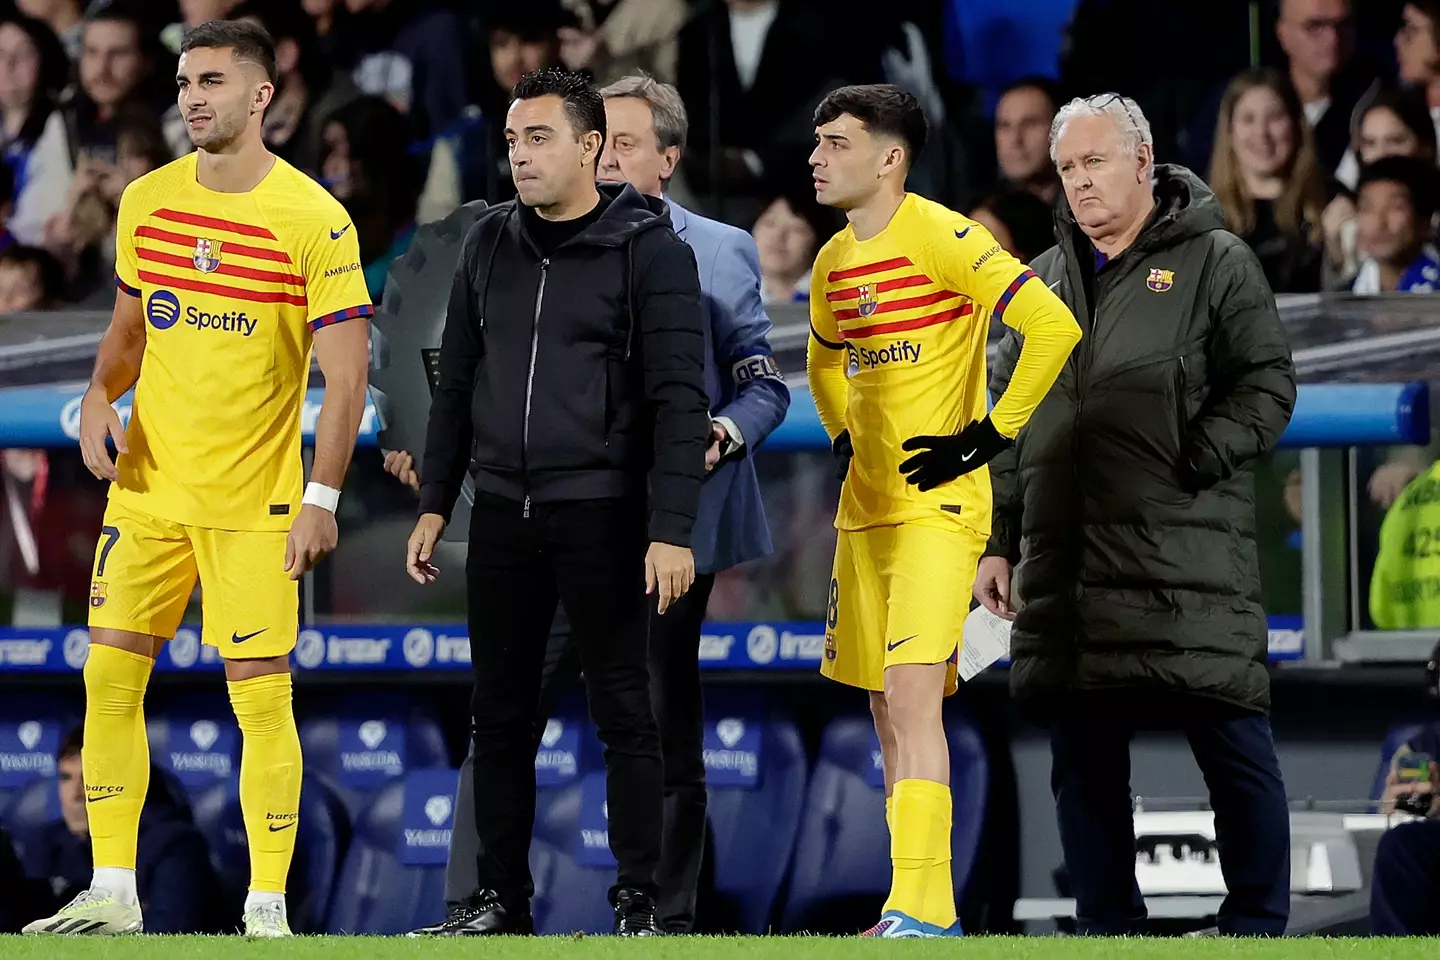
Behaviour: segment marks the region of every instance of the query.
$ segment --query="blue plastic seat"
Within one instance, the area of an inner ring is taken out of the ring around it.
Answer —
[[[240,730],[232,714],[227,713],[198,713],[191,709],[161,714],[147,718],[147,727],[152,763],[176,777],[193,806],[214,800],[234,788],[238,781],[241,744]]]
[[[353,840],[344,859],[326,927],[328,933],[394,935],[441,920],[445,917],[444,884],[445,864],[452,831],[457,772],[450,769],[434,768],[414,771],[383,788],[357,822]]]
[[[879,745],[870,718],[837,719],[826,729],[806,797],[782,925],[783,931],[855,932],[873,923],[887,893],[891,874],[889,834],[885,826],[884,785]],[[974,862],[983,826],[989,775],[983,744],[973,726],[964,718],[948,719],[946,729],[951,754],[952,820],[952,866],[957,903],[961,897]]]
[[[352,830],[342,800],[322,779],[306,775],[302,782],[295,850],[287,880],[287,910],[291,928],[298,933],[323,932],[339,869]],[[250,881],[249,851],[237,780],[195,798],[193,808],[195,823],[207,842],[220,883],[230,925],[237,923]]]
[[[32,717],[9,715],[8,710],[6,715],[0,718],[0,811],[4,808],[8,800],[36,778],[53,778],[56,774],[56,757],[60,741],[66,732],[59,720],[40,715]]]
[[[449,766],[448,752],[441,728],[429,712],[417,706],[406,706],[393,699],[373,699],[374,703],[356,699],[342,701],[335,712],[311,717],[300,724],[300,736],[307,770],[326,778],[339,790],[353,818],[357,818],[383,790],[412,771]]]
[[[799,831],[807,781],[807,763],[799,731],[789,718],[775,714],[757,699],[709,694],[704,737],[714,890],[728,926],[745,933],[767,933]]]

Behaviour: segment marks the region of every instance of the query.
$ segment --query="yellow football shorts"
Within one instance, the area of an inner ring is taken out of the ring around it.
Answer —
[[[826,641],[821,673],[832,680],[873,691],[884,690],[884,670],[892,665],[948,663],[945,696],[953,694],[958,686],[957,665],[964,621],[969,612],[973,583],[986,541],[972,533],[911,524],[902,524],[839,532],[826,615]]]
[[[298,628],[298,585],[284,569],[287,532],[232,531],[188,526],[154,517],[112,501],[107,506],[92,573],[89,626],[116,629],[171,639],[179,626],[198,577],[202,590],[202,642],[217,647],[222,657],[231,659],[270,658],[288,654],[296,643]]]

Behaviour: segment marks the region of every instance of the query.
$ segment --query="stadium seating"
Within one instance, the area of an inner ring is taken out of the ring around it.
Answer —
[[[799,831],[807,777],[807,764],[801,737],[793,721],[768,709],[762,700],[727,692],[707,694],[705,737],[709,818],[715,899],[708,913],[725,928],[753,934],[766,933]]]
[[[303,780],[295,851],[287,881],[287,907],[291,927],[295,932],[316,933],[324,929],[340,863],[350,839],[351,828],[343,802],[332,786],[318,778],[307,775]],[[220,879],[223,903],[235,915],[224,918],[235,925],[249,885],[249,853],[236,779],[198,796],[193,805],[194,820],[210,849],[212,862]]]
[[[878,742],[868,716],[835,720],[826,728],[806,798],[782,923],[783,931],[854,932],[877,918],[890,880],[889,837],[884,825],[883,773]],[[989,767],[979,735],[966,718],[947,718],[953,799],[952,867],[957,902],[962,895],[974,860],[984,821]]]
[[[354,836],[341,868],[326,927],[328,933],[397,934],[444,919],[444,871],[453,822],[456,770],[433,768],[411,772],[384,787],[356,824]]]
[[[219,703],[208,703],[204,711],[192,708],[146,717],[152,763],[176,775],[193,807],[212,800],[235,786],[238,779],[241,741],[238,725],[222,699]]]
[[[1398,750],[1423,729],[1421,724],[1403,724],[1390,728],[1381,746],[1379,763],[1372,784],[1371,799],[1378,801],[1383,793],[1393,757]]]
[[[0,721],[0,810],[4,809],[9,799],[35,779],[54,777],[56,772],[56,755],[60,741],[66,732],[59,721],[42,715],[17,717],[8,710]]]
[[[353,819],[358,818],[382,790],[412,771],[449,765],[448,752],[440,726],[426,709],[399,699],[371,696],[346,698],[323,713],[315,713],[299,725],[306,769],[331,781],[342,796]],[[313,703],[312,710],[322,705]]]
[[[49,777],[31,779],[26,785],[12,794],[0,814],[0,827],[15,836],[18,843],[23,843],[25,836],[49,822],[60,819],[61,813],[55,778]]]
[[[546,730],[537,759],[537,807],[530,859],[535,889],[532,906],[537,933],[608,933],[613,927],[613,915],[607,895],[616,878],[616,865],[609,849],[602,745],[585,715],[583,698],[567,698],[557,709]]]

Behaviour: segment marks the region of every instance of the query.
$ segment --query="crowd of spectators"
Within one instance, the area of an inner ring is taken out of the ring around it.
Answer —
[[[914,177],[915,189],[974,215],[1023,260],[1047,248],[1058,183],[1049,154],[1049,122],[1064,99],[1112,87],[1135,97],[1155,124],[1159,160],[1184,162],[1208,179],[1233,229],[1252,243],[1276,292],[1428,290],[1429,212],[1440,101],[1440,1],[1380,2],[1355,10],[1351,0],[1282,0],[1265,4],[1260,66],[1230,35],[1250,25],[1197,4],[1177,4],[1160,22],[1133,0],[1082,0],[1042,5],[1069,8],[1059,55],[1035,62],[1023,45],[1045,48],[1045,36],[1019,37],[1011,76],[978,76],[956,36],[976,17],[965,0],[903,0],[878,6],[855,0],[491,0],[92,0],[0,0],[0,148],[12,179],[0,229],[0,309],[9,312],[69,304],[103,308],[108,303],[116,203],[127,182],[191,149],[174,102],[173,71],[183,30],[213,17],[245,17],[263,24],[277,40],[278,88],[264,125],[270,148],[332,189],[355,217],[371,293],[381,298],[387,266],[407,248],[417,226],[471,199],[504,200],[513,195],[501,130],[509,90],[523,73],[554,63],[590,72],[601,84],[640,70],[678,85],[691,117],[691,144],[671,191],[699,209],[755,230],[765,264],[767,301],[804,300],[810,259],[837,224],[807,200],[812,108],[828,90],[841,83],[885,81],[903,84],[921,99],[937,135]],[[1128,60],[1104,54],[1158,29],[1187,32],[1154,83],[1138,78],[1154,51]],[[1400,155],[1417,164],[1369,166]]]

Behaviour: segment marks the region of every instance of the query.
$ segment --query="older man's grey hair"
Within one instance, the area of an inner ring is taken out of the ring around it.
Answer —
[[[1136,156],[1141,144],[1150,145],[1153,157],[1153,138],[1150,125],[1139,106],[1132,99],[1115,94],[1103,94],[1094,96],[1074,99],[1059,109],[1052,122],[1050,137],[1050,157],[1053,163],[1058,162],[1057,154],[1058,142],[1072,119],[1084,116],[1107,116],[1114,121],[1120,134],[1122,148],[1127,156]]]
[[[644,101],[651,109],[654,128],[662,150],[669,147],[684,149],[688,133],[688,120],[685,106],[676,87],[642,73],[624,77],[606,86],[600,91],[603,98],[635,98]]]

